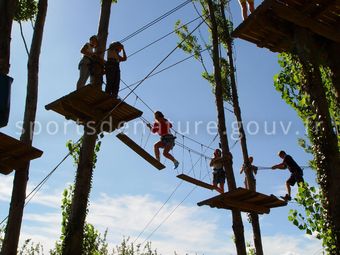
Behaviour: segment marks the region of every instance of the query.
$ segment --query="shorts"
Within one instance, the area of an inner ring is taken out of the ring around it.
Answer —
[[[214,169],[213,176],[213,184],[216,185],[219,183],[224,184],[225,182],[226,174],[224,170],[222,169]]]
[[[172,149],[175,145],[175,141],[176,137],[171,134],[167,134],[169,135],[165,135],[161,137],[161,142],[162,142],[164,146],[170,146]]]
[[[304,182],[303,176],[301,175],[299,175],[291,174],[290,178],[286,181],[290,186],[294,186],[296,184],[294,183],[299,183]]]

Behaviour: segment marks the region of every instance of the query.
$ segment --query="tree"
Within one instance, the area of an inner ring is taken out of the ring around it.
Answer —
[[[232,159],[230,159],[230,153],[227,137],[224,109],[223,98],[223,86],[222,82],[219,52],[218,24],[217,23],[215,13],[216,9],[214,4],[212,0],[206,0],[209,12],[210,27],[212,38],[212,54],[214,70],[215,90],[216,105],[218,117],[218,131],[220,139],[222,154],[224,159],[229,159],[223,161],[224,169],[226,170],[227,182],[229,190],[233,190],[236,189],[236,184],[232,166]],[[233,225],[233,229],[235,237],[236,250],[238,255],[246,255],[246,249],[244,235],[244,229],[243,225],[240,211],[236,209],[232,210]]]
[[[323,207],[321,217],[324,222],[323,235],[327,237],[328,241],[323,240],[330,255],[339,253],[331,247],[340,247],[339,242],[340,238],[339,223],[340,225],[339,214],[339,166],[340,162],[339,149],[339,143],[340,139],[339,132],[336,131],[340,123],[339,106],[337,103],[336,92],[332,83],[331,72],[327,67],[313,65],[307,60],[295,55],[287,54],[280,54],[279,64],[283,67],[281,71],[275,78],[275,87],[281,93],[282,97],[288,104],[294,108],[304,123],[307,129],[307,135],[311,144],[310,148],[305,146],[309,152],[313,153],[314,158],[312,166],[317,170],[317,181],[320,187],[320,195],[311,195],[314,193],[312,189],[300,189],[301,197],[301,203],[307,204],[306,211],[308,214],[313,210],[309,203],[310,198],[319,198]],[[313,211],[321,210],[314,208]]]
[[[228,60],[219,55],[220,70],[223,100],[232,104],[234,109],[234,113],[238,123],[239,132],[244,161],[244,165],[249,167],[248,152],[247,150],[246,137],[243,127],[242,117],[238,99],[238,94],[235,77],[235,70],[233,62],[232,40],[230,36],[230,32],[232,28],[231,22],[226,19],[225,12],[225,7],[226,3],[224,1],[220,1],[219,5],[215,4],[215,13],[217,24],[218,37],[225,49],[227,54]],[[177,33],[181,39],[187,38],[186,44],[180,46],[184,51],[194,55],[202,64],[204,71],[202,75],[213,87],[213,92],[216,93],[216,84],[214,74],[209,74],[205,64],[204,59],[201,53],[202,49],[196,37],[188,34],[188,30],[186,26],[179,29],[180,22],[176,22]],[[254,242],[256,249],[258,255],[263,254],[261,236],[258,215],[254,213],[255,214],[250,214],[250,222],[252,223],[254,236]],[[250,189],[255,190],[254,178],[251,171],[250,172],[248,167],[246,173]],[[208,17],[206,1],[201,1],[203,9],[203,17]],[[211,20],[207,19],[208,26],[212,30]],[[210,50],[212,45],[205,43],[206,49]]]
[[[98,134],[98,130],[94,130],[86,125],[84,126],[84,134],[81,146],[79,160],[76,177],[75,187],[70,216],[63,248],[63,254],[68,255],[82,254],[83,244],[83,239],[85,219],[86,218],[88,201],[91,188],[91,183],[93,175],[93,161],[95,146]],[[97,54],[99,58],[103,58],[106,46],[108,31],[111,7],[112,0],[102,0],[101,8],[101,12],[98,31],[98,45]],[[93,72],[94,71],[93,83],[91,85],[100,89],[102,84],[102,75],[100,66],[95,65]]]
[[[0,35],[1,33],[0,42],[0,74],[6,75],[9,73],[10,65],[10,49],[11,33],[13,20],[14,16],[17,6],[18,0],[0,0]]]
[[[40,54],[43,36],[44,27],[47,10],[47,0],[39,0],[38,5],[38,11],[34,27],[33,37],[29,54],[28,65],[27,92],[23,126],[22,133],[20,140],[30,146],[31,146],[33,141],[34,125],[35,120],[38,94],[38,85],[39,63]],[[26,195],[26,190],[29,173],[29,162],[21,169],[16,169],[14,177],[12,194],[5,236],[2,249],[2,254],[16,254],[17,250],[24,207]]]

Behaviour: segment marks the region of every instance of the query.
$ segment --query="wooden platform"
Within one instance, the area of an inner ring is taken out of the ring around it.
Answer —
[[[184,174],[179,174],[181,175],[177,175],[177,177],[185,181],[189,182],[193,184],[210,190],[214,190],[216,188],[213,185],[206,183],[196,179]]]
[[[33,159],[40,158],[43,152],[33,147],[29,146],[22,142],[4,134],[0,132],[0,173],[8,175],[7,174],[11,173],[14,169],[16,170],[24,167],[27,162]]]
[[[119,140],[120,140],[134,151],[152,165],[159,170],[161,170],[165,168],[165,166],[155,158],[152,156],[141,147],[132,140],[129,137],[122,133],[120,133],[116,135]]]
[[[289,52],[294,51],[294,47],[293,32],[296,26],[305,28],[311,31],[320,39],[325,39],[336,43],[340,43],[340,0],[264,0],[262,4],[258,6],[252,14],[232,32],[232,36],[246,40],[255,44],[259,47],[264,47],[274,52]]]
[[[213,208],[224,209],[238,209],[244,212],[252,212],[260,214],[269,213],[271,208],[286,206],[288,202],[278,199],[276,196],[272,195],[269,196],[264,194],[252,191],[242,188],[237,188],[237,189],[214,197],[203,201],[198,203],[198,206],[207,205]]]
[[[63,97],[45,106],[46,110],[52,110],[62,115],[67,119],[71,119],[83,125],[91,121],[98,123],[100,120],[103,125],[101,131],[111,132],[124,123],[134,119],[142,115],[141,111],[118,99],[114,98],[100,90],[90,85],[88,85]],[[103,121],[102,121],[105,116],[117,105],[120,105]]]

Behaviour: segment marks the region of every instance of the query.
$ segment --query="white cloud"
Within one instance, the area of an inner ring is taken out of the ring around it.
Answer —
[[[175,251],[179,254],[200,255],[204,254],[215,255],[235,254],[235,247],[232,239],[231,218],[229,212],[221,214],[219,209],[204,210],[200,207],[183,205],[178,206],[179,201],[170,201],[160,212],[136,243],[140,243],[155,230],[174,209],[178,207],[168,220],[153,234],[150,240],[161,254],[171,254]],[[103,233],[108,227],[108,240],[112,247],[121,242],[123,237],[131,236],[131,242],[140,234],[142,230],[164,203],[149,195],[122,195],[118,197],[103,194],[95,200],[91,201],[87,220]],[[40,193],[30,203],[46,206],[50,208],[49,213],[25,213],[24,218],[21,240],[31,238],[35,243],[39,242],[43,244],[46,251],[53,247],[60,234],[60,228],[61,216],[59,207],[62,193],[54,191],[51,195],[45,189],[44,193]],[[298,236],[280,235],[262,237],[265,254],[278,255],[295,255],[312,254],[320,250],[321,244],[313,238],[307,237],[302,234]],[[247,240],[252,240],[251,230],[245,220],[244,222]],[[0,184],[0,194],[5,194],[5,186]],[[231,222],[226,229],[225,224],[221,227],[221,222]]]

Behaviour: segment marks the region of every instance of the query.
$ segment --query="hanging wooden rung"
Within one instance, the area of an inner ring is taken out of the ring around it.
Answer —
[[[7,174],[11,173],[14,169],[17,170],[25,166],[28,161],[41,157],[43,152],[18,140],[4,134],[0,132],[0,173],[7,175]]]
[[[203,201],[198,203],[198,207],[199,206],[207,205],[213,208],[224,209],[236,209],[240,210],[244,212],[252,213],[252,212],[260,214],[269,213],[271,208],[286,206],[287,202],[279,199],[273,195],[270,196],[243,188],[238,188],[236,189]]]
[[[181,175],[177,175],[177,177],[185,181],[189,182],[193,184],[210,190],[214,190],[216,188],[213,185],[206,183],[202,181],[196,179],[184,174],[179,174]]]
[[[122,133],[120,133],[115,136],[139,155],[147,161],[152,165],[159,170],[161,170],[165,168],[165,166],[155,158],[153,157],[141,147],[132,140],[129,137]]]
[[[91,121],[94,122],[92,126],[100,124],[101,131],[112,132],[126,122],[130,121],[141,116],[143,112],[130,105],[105,93],[99,89],[91,85],[87,85],[45,106],[46,110],[52,110],[62,115],[67,119],[71,119],[83,125]]]

